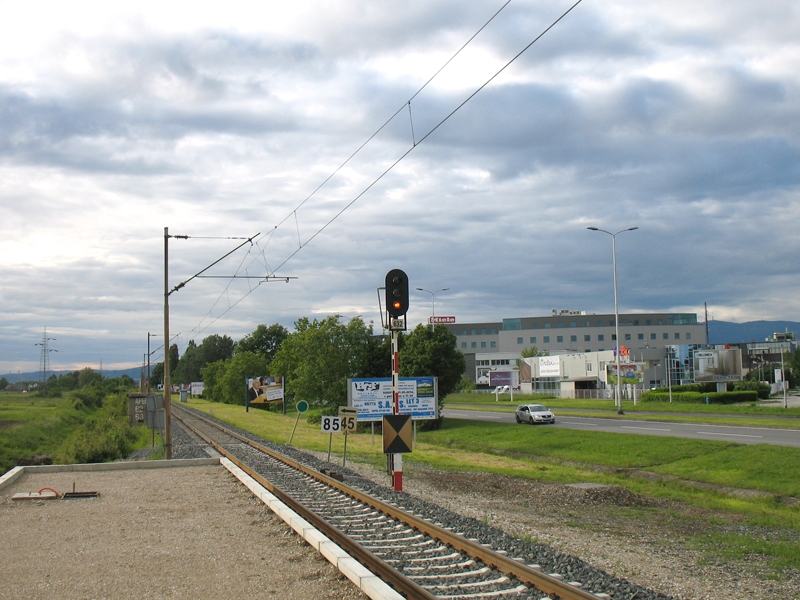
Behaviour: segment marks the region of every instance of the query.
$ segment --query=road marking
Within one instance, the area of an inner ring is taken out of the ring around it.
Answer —
[[[626,429],[648,430],[655,431],[662,431],[671,432],[671,429],[655,428],[640,427],[626,426],[621,426],[621,428]]]
[[[698,434],[716,435],[723,436],[739,437],[756,438],[761,438],[764,436],[756,435],[735,434],[731,433],[719,433],[715,432],[697,431]]]
[[[599,424],[593,423],[589,423],[578,421],[571,421],[560,417],[559,422],[563,423],[567,423],[584,426],[593,427],[597,427],[598,425]]]

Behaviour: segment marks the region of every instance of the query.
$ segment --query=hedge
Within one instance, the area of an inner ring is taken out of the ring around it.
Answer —
[[[690,392],[673,392],[671,400],[675,403],[697,403],[701,404],[705,403],[707,397],[710,404],[728,404],[758,401],[758,393],[755,391],[746,391],[727,392],[710,392],[706,393]],[[641,397],[641,402],[670,402],[670,393],[659,391],[644,392]]]

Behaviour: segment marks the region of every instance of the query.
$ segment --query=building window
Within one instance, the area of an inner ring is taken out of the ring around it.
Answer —
[[[557,322],[557,328],[563,328],[563,322]]]
[[[471,330],[471,335],[476,335],[476,330],[474,329]]]
[[[462,342],[461,345],[461,347],[466,349],[467,348],[467,344],[466,342]]]
[[[587,363],[586,367],[587,373],[590,372],[592,372],[593,368],[592,363]]]
[[[477,343],[475,342],[471,342],[471,348],[477,348]]]
[[[657,338],[657,334],[655,333],[651,333],[650,335],[650,339],[652,340],[656,340]]]
[[[570,335],[570,341],[573,342],[577,342],[577,337],[576,335],[572,335],[571,337]]]
[[[534,329],[538,329],[538,324],[536,323],[534,323],[531,328]]]
[[[630,333],[626,333],[624,338],[626,341],[630,341],[631,339],[631,335]]]
[[[544,343],[550,343],[550,336],[544,336],[543,341],[544,339]]]
[[[652,321],[651,319],[647,319],[646,321],[646,325],[649,326],[651,325]]]
[[[490,334],[494,335],[495,333],[496,335],[497,331],[495,328],[491,328],[490,330]]]
[[[479,344],[481,344],[480,348],[486,348],[487,346],[485,341],[483,341]]]
[[[584,335],[584,342],[590,342],[591,340],[591,335]]]
[[[638,326],[639,324],[639,320],[634,320],[634,326]]]
[[[467,330],[465,329],[463,329],[461,333],[462,335],[466,335],[467,334]]]
[[[590,322],[589,321],[585,321],[584,323],[584,327],[588,327],[590,326]]]
[[[496,348],[496,343],[495,341],[491,341],[490,344],[491,348]]]
[[[536,344],[537,342],[537,338],[535,337],[530,337],[530,343],[532,344]]]
[[[614,320],[609,320],[609,326],[613,327],[615,324]]]
[[[657,322],[658,325],[662,325],[663,324],[663,320],[661,319],[660,318]]]
[[[612,334],[611,337],[612,341],[616,341],[617,339],[617,338],[616,334]]]
[[[485,335],[486,334],[486,330],[487,329],[483,328],[481,330],[481,335]]]
[[[577,326],[577,322],[570,322],[570,328],[576,328]]]
[[[680,339],[680,333],[676,332],[674,335],[674,339]]]
[[[563,343],[563,336],[557,336],[557,343]]]
[[[668,332],[667,334],[666,332],[662,334],[662,339],[667,340],[669,339]]]
[[[603,325],[603,321],[599,320],[597,322],[597,326],[600,327],[604,326]]]
[[[598,341],[604,341],[604,334],[598,334],[597,339],[598,337]]]
[[[551,327],[551,323],[547,322],[545,324],[545,329],[550,329]]]
[[[691,333],[686,332],[685,337],[687,340],[691,339]]]
[[[524,342],[524,338],[520,337],[517,338],[517,343],[519,344],[523,344]]]

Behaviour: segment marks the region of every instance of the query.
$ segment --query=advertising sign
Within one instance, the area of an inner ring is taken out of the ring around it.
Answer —
[[[264,376],[247,378],[247,393],[246,400],[248,405],[259,404],[265,404],[275,402],[282,402],[284,399],[284,379],[280,376],[272,377]]]
[[[625,363],[620,364],[621,378],[620,384],[641,384],[644,380],[644,363]],[[617,365],[609,362],[606,366],[606,380],[609,385],[617,385]]]
[[[430,316],[429,319],[429,324],[456,324],[456,316]]]
[[[384,415],[393,415],[392,398],[392,378],[356,378],[348,380],[348,406],[358,409],[358,422],[373,421],[382,421]],[[400,414],[406,414],[411,415],[413,420],[434,419],[438,417],[438,381],[436,377],[417,377],[415,378],[400,378],[398,384]]]
[[[561,362],[559,356],[539,356],[539,372],[538,376],[542,378],[551,377],[561,377]]]
[[[742,361],[740,348],[695,350],[693,358],[694,365],[694,382],[714,382],[737,381],[742,379]]]
[[[193,396],[199,396],[203,394],[204,390],[204,382],[192,382],[190,385],[190,391]]]
[[[507,386],[514,388],[519,387],[519,371],[489,371],[489,383],[490,387]]]

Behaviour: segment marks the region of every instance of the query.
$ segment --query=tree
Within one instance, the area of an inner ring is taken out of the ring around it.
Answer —
[[[223,364],[218,373],[217,383],[215,382],[216,389],[220,396],[222,402],[233,404],[245,404],[247,390],[246,381],[247,377],[262,375],[266,373],[266,361],[263,356],[249,352],[237,353],[232,359],[213,364]]]
[[[289,335],[288,330],[282,325],[276,323],[269,326],[261,324],[251,333],[246,335],[236,343],[234,353],[249,352],[260,355],[265,357],[267,364],[271,363],[275,355],[280,348],[282,343]]]
[[[94,371],[91,368],[87,367],[79,371],[78,378],[78,387],[81,388],[86,387],[92,384],[99,384],[102,380],[102,375]]]
[[[0,391],[4,391],[9,385],[9,384],[8,380],[4,377],[0,377]]]
[[[177,344],[172,344],[169,348],[169,359],[170,367],[169,372],[171,378],[179,363],[179,352]],[[163,372],[163,365],[162,370]]]
[[[203,398],[215,402],[223,402],[223,391],[221,383],[221,379],[225,372],[226,365],[228,361],[218,361],[205,365],[201,370],[201,379],[204,384]]]
[[[221,336],[213,334],[204,338],[199,348],[202,353],[204,364],[215,362],[221,360],[229,359],[233,357],[234,343],[233,339],[226,335]]]
[[[206,363],[203,359],[202,351],[198,348],[194,340],[190,340],[184,353],[173,372],[172,383],[180,383],[187,384],[193,381],[200,381],[200,372],[202,368]]]
[[[420,324],[409,334],[402,337],[402,345],[399,351],[399,365],[400,375],[405,377],[434,376],[438,377],[438,385],[439,397],[443,398],[457,387],[466,368],[464,355],[456,347],[457,338],[444,325],[438,324],[432,329],[428,326]]]
[[[361,318],[353,318],[345,325],[339,322],[339,315],[332,315],[320,321],[303,317],[295,323],[295,331],[285,339],[270,365],[269,371],[271,375],[280,375],[286,377],[286,391],[299,400],[305,400],[314,405],[332,408],[346,403],[346,379],[362,375],[370,357],[372,327],[366,327]]]
[[[531,346],[531,347],[523,349],[521,353],[521,357],[524,358],[544,356],[549,356],[549,351],[545,350],[540,350],[535,346]]]
[[[152,369],[151,374],[149,379],[150,389],[154,390],[158,389],[158,386],[162,384],[164,379],[164,366],[163,361],[155,365]]]

